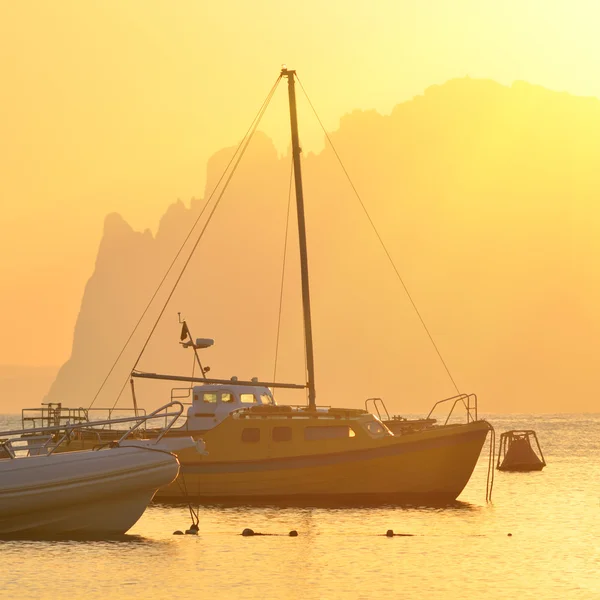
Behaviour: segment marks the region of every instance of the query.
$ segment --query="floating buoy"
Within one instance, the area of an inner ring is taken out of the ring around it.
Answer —
[[[546,464],[535,431],[531,430],[512,430],[501,434],[498,457],[497,469],[504,471],[517,471],[521,472],[538,471],[542,470]],[[532,447],[531,440],[535,440],[540,457],[538,457]]]
[[[291,530],[288,535],[290,536],[288,537],[296,537],[298,536],[298,532],[295,530]]]
[[[512,533],[508,533],[507,535],[508,537],[512,537]]]
[[[177,530],[173,532],[173,535],[184,535],[182,531],[178,530]]]
[[[393,537],[394,535],[394,531],[392,529],[388,529],[386,533],[386,537]]]
[[[197,523],[193,523],[188,530],[186,530],[185,534],[197,535],[199,531],[199,527]]]
[[[247,537],[256,535],[255,534],[255,533],[252,529],[248,528],[246,528],[242,531],[241,535]]]

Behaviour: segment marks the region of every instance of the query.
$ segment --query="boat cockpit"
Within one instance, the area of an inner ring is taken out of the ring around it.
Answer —
[[[182,428],[193,431],[211,429],[222,421],[232,412],[236,410],[256,406],[277,406],[270,389],[266,387],[236,385],[233,379],[231,385],[221,384],[206,384],[192,387],[192,403],[187,412],[187,421]]]
[[[236,419],[281,419],[306,422],[307,419],[323,427],[333,420],[332,426],[342,420],[353,420],[357,431],[364,430],[369,437],[375,438],[394,435],[379,418],[361,409],[339,409],[327,407],[318,407],[316,411],[311,411],[305,406],[278,405],[268,387],[245,385],[240,385],[233,379],[231,384],[204,384],[192,387],[192,403],[187,412],[187,421],[180,429],[187,431],[194,432],[211,430],[233,413]],[[355,433],[350,426],[344,429],[349,431],[347,437],[354,437]],[[324,429],[320,429],[319,434],[327,433]]]

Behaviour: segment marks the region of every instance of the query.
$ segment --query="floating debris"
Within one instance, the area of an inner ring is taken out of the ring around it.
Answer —
[[[181,530],[177,530],[173,532],[173,535],[184,535],[184,534]]]
[[[390,529],[386,531],[385,536],[388,537],[412,537],[415,535],[413,534],[400,533],[396,533],[391,529]]]
[[[498,457],[497,469],[504,471],[517,471],[521,472],[536,471],[541,471],[546,464],[535,431],[531,430],[512,430],[501,434]],[[531,440],[535,440],[540,457],[538,457],[532,447]]]
[[[250,528],[246,528],[242,531],[241,535],[245,537],[260,536],[270,536],[283,535],[281,534],[266,533],[256,532]],[[297,530],[291,530],[288,534],[289,537],[296,537],[299,535]]]

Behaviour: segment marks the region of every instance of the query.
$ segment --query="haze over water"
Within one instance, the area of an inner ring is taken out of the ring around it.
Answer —
[[[443,508],[411,507],[353,508],[201,507],[199,537],[171,535],[175,529],[185,529],[190,522],[186,507],[152,505],[124,540],[89,542],[0,542],[3,567],[0,573],[2,596],[41,600],[67,597],[106,600],[132,594],[151,600],[168,597],[184,599],[209,598],[296,598],[304,600],[326,598],[553,598],[594,599],[600,597],[600,536],[598,532],[600,485],[597,461],[592,459],[600,449],[600,414],[565,414],[557,415],[488,415],[498,434],[512,428],[531,428],[537,431],[548,465],[541,473],[496,473],[492,504],[486,505],[487,445],[472,478],[456,505]],[[239,534],[245,528],[279,535],[247,538]],[[389,529],[415,536],[387,539],[383,534]],[[299,531],[297,539],[286,536],[292,528]]]
[[[199,537],[171,535],[191,523],[185,507],[153,505],[123,540],[90,542],[0,542],[0,598],[71,599],[324,598],[600,598],[599,476],[600,414],[582,414],[597,409],[600,284],[600,78],[599,4],[589,0],[421,1],[413,0],[281,2],[119,0],[31,2],[24,0],[0,7],[0,78],[6,91],[0,118],[0,414],[47,401],[89,407],[120,349],[284,61],[297,70],[459,386],[477,392],[498,434],[512,428],[536,429],[549,466],[538,474],[497,473],[492,504],[485,504],[487,449],[459,502],[449,507],[310,508],[202,507]],[[303,97],[299,104],[307,217],[319,403],[359,408],[370,395],[384,397],[391,412],[421,412],[454,389],[391,270]],[[289,182],[289,126],[285,91],[280,89],[248,151],[208,234],[144,355],[143,369],[188,374],[192,357],[178,345],[180,310],[197,335],[217,340],[206,356],[215,377],[269,377],[273,370]],[[289,243],[278,380],[305,381],[296,246]],[[113,406],[134,362],[127,353],[95,406]],[[168,400],[169,388],[139,383],[140,404],[149,409]],[[241,538],[245,527],[278,535]],[[578,411],[574,414],[508,415],[516,412]],[[413,537],[385,538],[387,528]],[[0,416],[0,426],[17,422]]]

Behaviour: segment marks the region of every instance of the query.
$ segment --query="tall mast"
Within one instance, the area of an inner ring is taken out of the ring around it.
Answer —
[[[306,356],[308,397],[310,410],[316,410],[316,401],[313,346],[310,301],[307,248],[302,181],[300,156],[301,150],[299,142],[295,90],[295,70],[289,70],[284,67],[280,74],[288,78],[288,86],[292,143],[292,149],[295,185],[301,268],[302,296]]]

